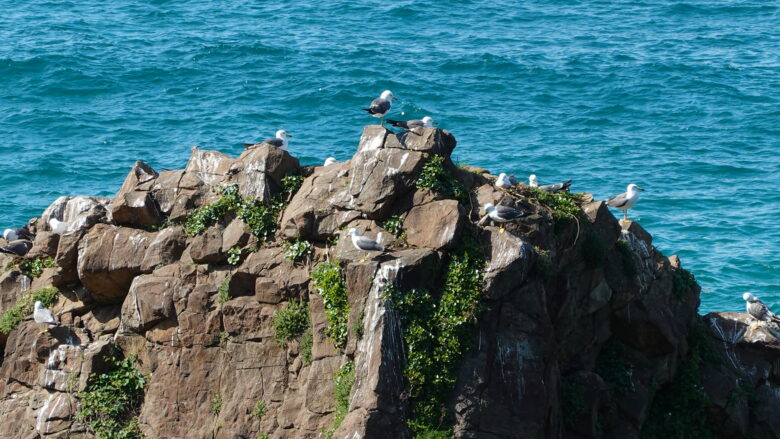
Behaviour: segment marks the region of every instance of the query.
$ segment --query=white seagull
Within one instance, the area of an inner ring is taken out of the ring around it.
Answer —
[[[41,324],[47,325],[51,327],[56,326],[60,324],[51,311],[43,307],[42,302],[40,301],[36,301],[33,316],[35,322]],[[42,333],[45,332],[46,328],[40,332]]]
[[[50,228],[53,233],[61,235],[67,233],[69,227],[67,222],[60,221],[54,218],[51,218],[48,223]]]
[[[337,163],[337,160],[333,157],[329,157],[324,161],[324,165],[322,166],[329,166],[329,165]]]
[[[500,224],[500,233],[504,232],[503,223],[509,222],[518,219],[524,215],[524,212],[507,206],[496,206],[491,203],[485,204],[485,210],[489,218]]]
[[[386,90],[381,93],[379,98],[373,100],[368,108],[361,109],[367,112],[374,117],[380,118],[382,126],[384,124],[384,116],[388,113],[391,108],[392,104],[392,100],[397,100],[397,99],[390,90]]]
[[[605,201],[607,205],[624,211],[624,220],[628,220],[627,213],[628,210],[635,205],[639,198],[639,191],[643,191],[646,190],[632,183],[627,186],[627,191],[618,195],[609,198]]]
[[[500,173],[494,185],[499,188],[508,188],[513,186],[517,183],[513,183],[512,178],[505,173]]]
[[[771,312],[767,306],[759,299],[751,293],[745,292],[742,297],[746,302],[746,310],[754,319],[763,322],[769,322],[780,323],[780,317]]]
[[[26,224],[24,227],[18,228],[9,228],[4,230],[3,234],[3,238],[7,241],[12,241],[22,239],[29,240],[33,240],[33,236]]]
[[[394,120],[388,119],[387,122],[391,125],[395,127],[404,129],[408,130],[419,127],[433,127],[433,125],[437,124],[430,116],[426,116],[419,120],[412,120],[404,121]]]
[[[571,187],[572,180],[568,180],[564,182],[553,184],[539,186],[537,177],[534,173],[529,176],[529,186],[538,188],[546,191],[552,193],[563,191],[569,191],[570,185]]]
[[[12,254],[20,257],[26,255],[33,246],[33,242],[26,240],[17,240],[9,242],[6,246],[0,248],[0,253]]]
[[[384,252],[386,248],[380,244],[381,240],[381,233],[377,233],[377,239],[373,240],[367,237],[362,235],[354,228],[350,228],[347,233],[351,235],[351,239],[354,247],[359,250],[366,251],[375,251]],[[362,262],[365,258],[361,260]]]
[[[283,130],[279,130],[275,133],[275,137],[267,139],[262,142],[256,143],[244,143],[243,145],[246,147],[251,147],[258,146],[264,143],[274,146],[283,150],[287,150],[288,143],[287,139],[293,137],[293,136],[282,129]]]

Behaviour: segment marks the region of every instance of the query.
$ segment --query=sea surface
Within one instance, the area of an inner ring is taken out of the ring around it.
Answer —
[[[386,88],[400,99],[393,108],[391,118],[433,117],[458,138],[455,161],[524,177],[536,172],[542,184],[572,178],[575,191],[588,191],[601,198],[622,192],[632,181],[647,189],[631,216],[654,235],[655,243],[667,255],[678,254],[704,287],[700,311],[745,309],[740,294],[749,290],[780,309],[780,20],[777,1],[463,1],[309,1],[261,2],[238,0],[73,2],[68,0],[28,2],[0,0],[0,226],[18,226],[42,212],[59,194],[113,196],[136,159],[158,168],[183,168],[193,145],[238,155],[244,142],[263,140],[282,127],[294,135],[289,149],[306,164],[318,164],[331,155],[342,161],[352,156],[363,126],[376,121],[360,110]]]

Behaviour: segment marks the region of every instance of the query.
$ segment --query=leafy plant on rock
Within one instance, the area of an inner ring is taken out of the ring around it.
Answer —
[[[253,415],[258,418],[262,418],[265,415],[266,411],[266,405],[264,401],[260,400],[255,405],[253,409]]]
[[[240,262],[241,254],[241,250],[240,246],[234,246],[229,249],[228,250],[228,255],[227,262],[231,265],[235,265],[239,263]]]
[[[40,277],[44,269],[54,267],[56,266],[55,260],[50,257],[41,258],[37,257],[35,258],[26,260],[19,265],[19,269],[21,273],[30,277],[35,278]]]
[[[323,303],[328,324],[325,330],[326,335],[333,339],[337,347],[342,348],[346,345],[348,333],[348,326],[349,306],[346,285],[342,275],[342,271],[340,265],[334,262],[323,262],[317,266],[311,275],[316,287],[323,299]]]
[[[230,185],[219,189],[218,190],[221,196],[215,202],[197,209],[189,214],[183,225],[188,235],[193,236],[201,234],[209,227],[224,217],[229,213],[237,210],[242,201],[238,191],[238,185]]]
[[[459,181],[454,178],[451,173],[446,170],[444,166],[445,158],[439,155],[432,155],[423,166],[421,173],[416,183],[417,189],[429,188],[435,191],[456,199],[463,204],[467,204],[469,200],[468,192]]]
[[[272,325],[277,343],[282,348],[286,347],[287,341],[300,337],[310,326],[310,318],[308,306],[306,302],[295,300],[293,299],[286,305],[275,312],[272,321]]]
[[[232,274],[228,274],[223,280],[218,288],[218,292],[217,299],[218,303],[222,304],[230,300],[230,291],[229,289],[232,278]]]
[[[222,397],[220,393],[217,393],[212,397],[210,410],[213,415],[217,415],[221,412],[222,404]]]
[[[308,255],[312,254],[312,246],[307,240],[297,239],[291,242],[287,241],[282,243],[282,247],[284,250],[284,257],[289,260],[294,261],[299,261]]]
[[[326,438],[330,439],[341,424],[348,413],[349,405],[349,397],[355,381],[355,373],[354,362],[350,361],[342,366],[336,373],[334,378],[335,382],[334,391],[335,402],[334,419],[331,428],[324,432]]]
[[[143,396],[143,390],[146,384],[146,378],[135,368],[136,358],[132,356],[124,359],[113,356],[108,359],[109,371],[99,374],[91,374],[88,383],[86,390],[78,395],[80,402],[80,410],[76,416],[80,420],[86,423],[96,436],[102,439],[136,439],[142,437],[138,423],[137,416]]]

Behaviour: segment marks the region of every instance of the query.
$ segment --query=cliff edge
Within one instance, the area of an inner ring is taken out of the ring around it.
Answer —
[[[664,257],[652,244],[652,237],[638,223],[619,223],[603,203],[586,194],[552,194],[522,185],[498,190],[486,170],[453,165],[450,156],[457,143],[448,131],[422,127],[398,135],[380,126],[366,126],[351,161],[305,168],[291,154],[270,145],[253,146],[237,157],[194,148],[185,169],[159,172],[137,161],[114,198],[61,197],[28,225],[35,235],[34,248],[23,258],[0,254],[0,438],[406,438],[543,438],[780,437],[780,350],[775,331],[740,313],[697,314],[700,288],[676,257]],[[484,220],[484,204],[513,206],[526,214],[503,229]],[[48,329],[32,321],[32,303],[40,299],[62,322]],[[351,228],[382,243],[386,252],[357,251],[346,231]],[[66,230],[50,231],[50,219],[64,222]]]

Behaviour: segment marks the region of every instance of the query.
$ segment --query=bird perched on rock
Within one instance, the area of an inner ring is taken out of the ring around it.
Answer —
[[[329,166],[329,165],[337,163],[337,160],[333,157],[329,157],[324,161],[324,165],[322,166]]]
[[[353,245],[356,249],[364,251],[375,251],[384,252],[386,248],[380,244],[381,240],[381,233],[378,233],[375,241],[367,237],[362,235],[354,228],[349,228],[348,233],[351,237]],[[366,259],[364,257],[363,261]]]
[[[262,142],[256,143],[244,143],[243,145],[246,147],[253,147],[258,146],[265,143],[274,146],[283,150],[287,150],[288,143],[287,139],[293,137],[293,136],[282,129],[283,130],[279,130],[275,133],[275,137],[267,139]]]
[[[46,325],[49,327],[59,326],[59,321],[57,320],[52,312],[44,307],[41,301],[36,301],[34,309],[33,316],[35,322],[41,324]],[[43,330],[42,329],[41,333],[45,332],[47,328]]]
[[[48,223],[52,233],[60,235],[65,234],[68,230],[69,227],[67,222],[60,221],[54,218],[51,218]]]
[[[10,242],[4,247],[0,248],[0,252],[3,253],[12,254],[18,256],[23,256],[27,254],[34,244],[28,240],[16,240]]]
[[[537,187],[548,192],[553,193],[564,191],[568,192],[571,186],[572,180],[567,180],[567,181],[554,184],[546,185],[539,185],[537,177],[534,173],[529,176],[529,187]]]
[[[500,173],[494,185],[499,188],[507,188],[515,186],[517,182],[511,175],[509,176],[505,173]]]
[[[437,124],[430,116],[426,116],[419,120],[415,120],[401,121],[388,119],[387,122],[394,127],[401,128],[405,130],[409,130],[414,128],[423,127],[433,127],[433,125]]]
[[[380,118],[381,123],[384,127],[384,116],[388,113],[391,108],[392,104],[392,100],[397,100],[397,99],[390,90],[386,90],[381,93],[379,98],[373,100],[368,108],[361,109],[367,112],[374,117]]]
[[[759,321],[764,322],[780,323],[780,317],[771,312],[767,306],[759,299],[751,293],[745,292],[742,297],[746,302],[746,310],[753,318]]]
[[[609,198],[605,201],[607,205],[624,211],[624,215],[623,220],[628,220],[627,213],[628,210],[635,205],[639,198],[639,191],[643,191],[646,190],[632,183],[627,186],[627,191],[618,195]]]
[[[21,239],[28,240],[32,240],[35,238],[26,225],[20,228],[9,228],[4,230],[3,234],[3,238],[7,241],[12,241]]]
[[[524,215],[524,212],[507,206],[496,206],[491,203],[485,204],[485,210],[489,218],[495,222],[500,224],[500,232],[503,233],[504,231],[503,223],[506,223],[518,219]]]

